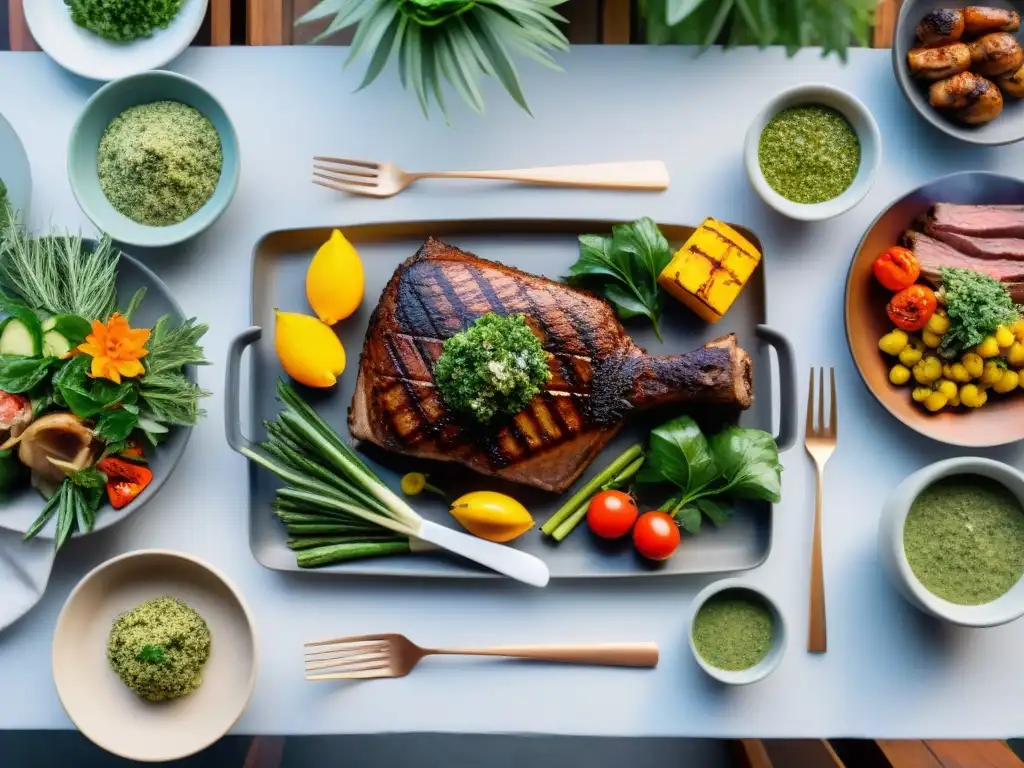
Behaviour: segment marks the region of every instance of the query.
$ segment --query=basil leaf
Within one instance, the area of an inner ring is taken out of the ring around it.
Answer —
[[[696,534],[700,531],[701,523],[701,514],[698,508],[694,506],[687,506],[676,513],[675,518],[683,529],[692,534]]]
[[[644,217],[632,223],[613,227],[612,244],[612,251],[618,264],[632,276],[634,282],[639,286],[648,288],[650,295],[657,296],[657,278],[670,261],[672,254],[667,241],[652,219]]]
[[[728,427],[710,439],[710,449],[726,481],[723,491],[738,497],[764,500],[776,503],[781,500],[781,466],[778,459],[778,449],[773,437],[762,430]]]
[[[682,416],[652,430],[650,437],[650,451],[637,479],[642,482],[667,481],[682,489],[684,497],[690,496],[713,482],[720,474],[708,442],[692,417]]]
[[[0,390],[14,394],[24,393],[30,391],[44,379],[54,364],[58,362],[57,358],[49,357],[43,358],[14,355],[0,355]]]
[[[80,418],[90,418],[123,403],[134,404],[138,398],[134,382],[126,380],[118,384],[106,379],[91,379],[88,375],[92,360],[87,356],[81,355],[71,359],[53,378],[53,385],[69,408]]]
[[[707,516],[716,527],[720,526],[727,522],[732,513],[732,509],[720,503],[708,498],[703,498],[696,502],[697,507]]]
[[[80,488],[104,488],[107,482],[107,477],[102,471],[95,467],[91,467],[86,469],[78,471],[72,471],[67,474],[74,485]]]
[[[96,422],[95,431],[96,436],[105,443],[111,443],[124,441],[138,424],[138,413],[133,413],[125,408],[120,408],[115,410],[102,413]]]

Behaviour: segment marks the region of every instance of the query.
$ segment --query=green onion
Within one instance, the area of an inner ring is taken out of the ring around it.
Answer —
[[[590,498],[587,498],[568,518],[555,528],[551,535],[556,541],[560,542],[573,531],[586,515],[589,508]],[[637,473],[644,462],[645,457],[641,455],[632,462],[611,480],[601,485],[600,490],[618,489],[628,484]]]

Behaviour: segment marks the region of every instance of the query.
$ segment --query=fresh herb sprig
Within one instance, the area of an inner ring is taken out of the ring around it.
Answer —
[[[54,548],[58,552],[76,530],[85,533],[92,531],[95,521],[96,514],[104,499],[104,488],[107,478],[99,469],[94,467],[79,471],[70,471],[57,490],[49,499],[40,514],[23,535],[23,541],[35,537],[56,513],[57,518]]]
[[[661,340],[659,320],[664,298],[656,281],[673,256],[668,243],[651,218],[643,218],[634,222],[613,227],[611,236],[583,235],[579,237],[579,258],[572,266],[566,279],[571,284],[590,288],[611,303],[619,317],[623,319],[645,316],[652,322],[656,336]]]
[[[974,270],[957,268],[944,268],[939,271],[942,284],[940,294],[945,302],[950,324],[948,331],[943,335],[939,350],[944,357],[952,359],[994,333],[998,325],[1010,325],[1021,316],[1021,308],[1015,305],[1009,293],[1001,283],[990,276]]]
[[[156,421],[166,424],[189,426],[195,424],[206,412],[199,407],[199,400],[211,394],[188,379],[183,370],[188,365],[209,365],[203,349],[198,343],[208,330],[208,325],[199,322],[194,318],[189,318],[179,325],[173,327],[169,316],[164,315],[154,325],[147,347],[149,353],[143,360],[146,371],[139,384],[139,399],[145,413]]]

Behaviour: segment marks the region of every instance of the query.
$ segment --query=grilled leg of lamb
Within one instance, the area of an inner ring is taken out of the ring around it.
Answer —
[[[416,255],[401,265],[389,282],[372,317],[364,345],[349,421],[351,435],[392,451],[429,459],[459,462],[479,472],[557,492],[567,490],[620,427],[629,410],[671,403],[746,409],[753,399],[751,361],[730,334],[684,356],[649,356],[631,341],[607,304],[587,292],[485,260],[430,238]],[[516,416],[483,428],[449,411],[434,384],[433,367],[445,340],[487,313],[521,313],[550,355],[552,377],[544,391]]]

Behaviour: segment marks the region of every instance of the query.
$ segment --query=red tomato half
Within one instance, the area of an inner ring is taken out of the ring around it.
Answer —
[[[674,520],[669,514],[659,511],[649,511],[640,516],[633,529],[633,536],[634,546],[641,555],[652,560],[664,560],[670,557],[675,551],[680,543],[681,538],[679,529]]]
[[[632,498],[626,493],[615,490],[607,490],[599,493],[594,496],[589,505],[587,515],[587,523],[596,536],[607,539],[614,539],[622,537],[629,533],[638,517],[638,509]]]

